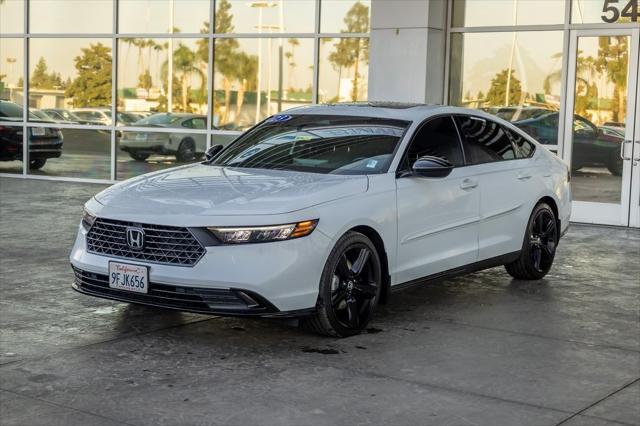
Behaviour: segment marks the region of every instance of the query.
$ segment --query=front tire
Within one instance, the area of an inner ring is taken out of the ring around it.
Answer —
[[[530,280],[537,280],[543,278],[549,271],[552,266],[559,237],[556,215],[547,203],[540,203],[534,209],[529,220],[522,248],[518,259],[511,263],[505,265],[507,272],[513,277],[517,279]]]
[[[191,139],[184,139],[180,144],[177,152],[176,153],[176,160],[179,162],[188,162],[196,160],[196,153],[195,142]]]
[[[304,329],[328,336],[337,337],[346,337],[358,334],[365,328],[372,316],[380,297],[382,285],[382,271],[381,262],[375,247],[371,241],[363,234],[356,232],[348,232],[336,244],[328,258],[322,273],[315,315],[311,317],[301,319],[300,324]]]

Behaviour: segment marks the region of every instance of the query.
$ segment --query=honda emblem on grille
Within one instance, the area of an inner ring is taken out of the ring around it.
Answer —
[[[145,240],[145,234],[143,229],[139,228],[128,227],[126,230],[126,241],[128,246],[132,249],[137,250],[141,250],[144,248]]]

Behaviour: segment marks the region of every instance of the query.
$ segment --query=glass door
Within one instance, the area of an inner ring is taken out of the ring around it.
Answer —
[[[640,122],[637,95],[638,74],[639,30],[635,29],[607,30],[581,30],[572,32],[571,40],[563,157],[571,164],[573,199],[572,220],[578,222],[631,226],[640,226],[638,201],[640,166],[640,144],[638,137]]]

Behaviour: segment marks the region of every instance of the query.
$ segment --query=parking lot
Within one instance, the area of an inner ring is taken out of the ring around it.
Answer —
[[[177,425],[210,424],[319,425],[340,424],[429,425],[593,425],[640,424],[640,230],[574,225],[562,241],[552,272],[542,282],[515,282],[501,267],[393,294],[389,304],[380,307],[366,334],[339,340],[307,334],[290,322],[210,317],[129,305],[82,296],[71,289],[72,273],[67,260],[85,200],[105,186],[91,184],[0,178],[0,392],[0,418],[2,425]]]

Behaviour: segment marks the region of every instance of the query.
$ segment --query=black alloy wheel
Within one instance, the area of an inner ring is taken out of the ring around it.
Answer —
[[[553,263],[559,238],[558,223],[554,212],[546,203],[540,203],[535,208],[530,218],[522,249],[519,258],[515,261],[506,265],[505,266],[508,273],[515,278],[521,279],[534,280],[540,279],[548,273]]]
[[[529,240],[531,260],[533,266],[537,272],[544,273],[548,272],[553,262],[557,243],[557,224],[553,212],[545,209],[540,209],[534,218]]]
[[[375,247],[367,237],[357,232],[349,232],[338,241],[327,261],[322,275],[318,300],[316,307],[317,311],[315,316],[300,320],[303,327],[322,334],[337,337],[344,337],[358,334],[368,324],[377,305],[381,291],[382,281],[382,272],[380,260]]]
[[[341,256],[335,268],[331,285],[331,306],[338,320],[343,327],[358,329],[363,322],[368,321],[370,308],[378,292],[378,286],[371,258],[372,250],[364,245],[354,245],[347,249]]]

